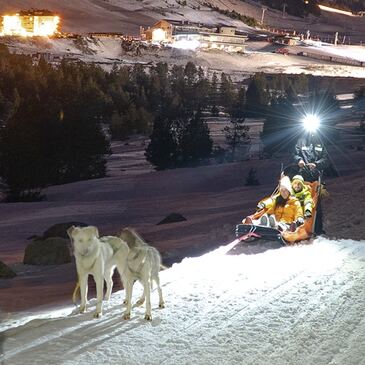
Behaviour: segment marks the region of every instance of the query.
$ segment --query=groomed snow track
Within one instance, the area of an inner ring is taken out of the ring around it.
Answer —
[[[93,299],[90,304],[89,313],[82,315],[73,315],[71,307],[39,314],[34,313],[32,318],[23,317],[5,321],[0,328],[7,331],[2,332],[4,364],[124,364],[128,365],[141,364],[275,364],[358,365],[365,364],[365,241],[331,241],[320,237],[311,245],[301,245],[276,249],[253,255],[224,255],[224,247],[198,258],[187,259],[160,274],[167,308],[161,310],[157,308],[157,291],[152,292],[153,322],[143,320],[144,308],[133,308],[131,321],[123,321],[121,317],[124,291],[113,294],[111,301],[105,305],[102,319],[92,319]],[[134,300],[140,293],[140,286],[135,285]]]

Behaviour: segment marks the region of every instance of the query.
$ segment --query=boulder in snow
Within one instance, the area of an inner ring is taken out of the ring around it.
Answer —
[[[33,265],[56,265],[63,264],[71,262],[71,255],[69,245],[69,240],[59,237],[51,237],[44,240],[35,240],[26,247],[25,252],[23,263]]]
[[[13,278],[17,275],[16,274],[12,269],[2,262],[0,260],[0,278],[8,279],[9,278]]]
[[[178,213],[172,213],[167,216],[161,221],[158,223],[156,224],[159,225],[173,223],[185,221],[187,220],[185,217]]]

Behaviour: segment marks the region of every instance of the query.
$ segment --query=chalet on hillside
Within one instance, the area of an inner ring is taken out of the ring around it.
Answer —
[[[171,44],[176,46],[183,45],[188,47],[190,43],[196,45],[196,48],[209,49],[219,49],[231,52],[243,52],[247,38],[247,35],[237,34],[235,27],[227,26],[224,25],[212,28],[201,24],[182,21],[166,20],[161,20],[148,29],[141,28],[141,36],[143,40],[167,44]]]

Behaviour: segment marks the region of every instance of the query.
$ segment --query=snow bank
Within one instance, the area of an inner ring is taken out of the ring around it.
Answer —
[[[349,240],[331,241],[320,237],[311,245],[301,245],[266,251],[258,254],[233,256],[225,255],[226,246],[198,258],[188,258],[161,273],[162,287],[167,307],[161,311],[157,307],[157,292],[152,293],[153,319],[151,323],[143,320],[144,308],[133,308],[131,321],[121,320],[123,291],[114,294],[110,302],[105,304],[104,316],[99,320],[92,319],[93,299],[87,315],[73,315],[71,307],[26,318],[9,319],[0,326],[4,340],[3,349],[5,363],[18,364],[30,363],[39,364],[61,362],[68,365],[81,364],[252,364],[361,364],[365,356],[365,321],[363,315],[365,303],[365,241],[359,242]],[[141,287],[135,285],[134,300],[141,294]]]
[[[335,56],[342,57],[346,59],[351,59],[363,62],[365,61],[365,46],[351,46],[341,45],[335,46],[330,44],[324,45],[318,44],[317,46],[313,45],[308,47],[311,51],[317,51],[322,54]]]

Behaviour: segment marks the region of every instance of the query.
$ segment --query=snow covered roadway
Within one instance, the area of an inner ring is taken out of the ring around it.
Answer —
[[[4,364],[126,364],[235,364],[356,365],[365,364],[365,241],[357,242],[348,240],[332,241],[318,237],[314,244],[280,248],[250,255],[229,256],[224,254],[226,248],[222,247],[199,258],[189,258],[160,274],[167,308],[158,310],[158,297],[155,289],[152,294],[152,323],[144,320],[144,308],[133,308],[131,321],[124,321],[121,316],[124,291],[114,293],[110,302],[105,304],[103,317],[97,320],[92,317],[95,301],[91,300],[88,314],[74,315],[71,307],[9,319],[0,326]],[[141,294],[141,287],[135,284],[134,301]]]

